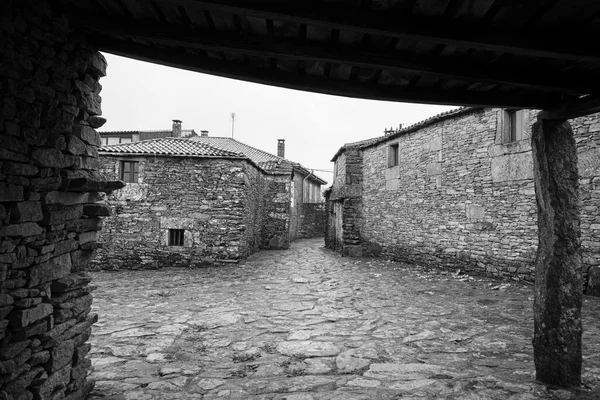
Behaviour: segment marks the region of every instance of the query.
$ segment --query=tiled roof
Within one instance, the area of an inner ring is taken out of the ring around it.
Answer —
[[[262,150],[253,147],[238,141],[232,138],[224,137],[197,136],[189,138],[192,141],[203,143],[229,151],[243,154],[247,157],[262,169],[268,172],[276,174],[287,174],[292,172],[292,164],[283,158],[277,156]]]
[[[345,144],[336,152],[331,161],[334,162],[340,154],[344,152],[348,148],[353,147],[366,148],[371,146],[417,130],[435,123],[458,116],[471,113],[481,109],[476,107],[460,107],[453,110],[443,112],[404,128],[392,134],[386,135]]]
[[[208,144],[191,140],[187,138],[176,138],[168,137],[166,138],[161,138],[135,142],[105,146],[99,149],[99,153],[110,154],[149,155],[187,156],[194,157],[244,158],[249,158],[239,152],[230,151],[215,147]]]

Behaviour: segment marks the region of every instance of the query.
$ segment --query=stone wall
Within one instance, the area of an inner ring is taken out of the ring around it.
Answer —
[[[265,219],[261,231],[261,248],[266,249],[289,249],[290,239],[290,180],[289,175],[271,175],[267,177],[267,189],[265,193],[264,206]]]
[[[126,187],[108,196],[106,202],[114,211],[112,217],[106,219],[100,242],[104,245],[92,263],[97,267],[105,269],[158,268],[168,266],[200,266],[223,262],[235,262],[257,250],[259,242],[259,228],[264,219],[261,202],[265,195],[265,180],[256,168],[243,159],[235,160],[224,159],[153,156],[139,159],[140,165],[139,183],[128,183]],[[101,155],[102,169],[109,177],[115,178],[119,175],[120,160],[132,158]],[[169,229],[184,229],[184,246],[169,246]]]
[[[586,294],[600,296],[600,161],[600,114],[594,114],[576,119],[570,121],[572,127],[575,134],[578,150],[578,168],[580,181],[581,230],[584,282]]]
[[[531,280],[537,241],[536,208],[531,168],[531,157],[529,140],[503,145],[496,124],[498,109],[481,110],[470,110],[462,114],[389,139],[385,142],[364,149],[365,176],[364,183],[362,235],[366,243],[373,242],[382,246],[382,254],[387,257],[414,262],[442,262],[447,266],[488,273],[493,275]],[[391,168],[387,167],[387,146],[395,143],[399,144],[399,165]]]
[[[363,156],[359,146],[347,146],[344,152],[337,157],[335,168],[337,172],[334,176],[334,181],[329,198],[333,203],[327,213],[328,235],[328,241],[327,246],[340,252],[346,256],[361,256],[364,248],[367,252],[371,251],[369,246],[363,246],[363,241],[361,236],[360,227],[362,219],[363,189]]]
[[[466,109],[452,116],[414,128],[362,149],[364,179],[361,204],[349,209],[345,202],[352,198],[347,192],[357,190],[346,184],[348,173],[344,170],[344,182],[337,176],[330,197],[335,201],[344,198],[344,221],[351,218],[359,222],[356,238],[362,245],[362,255],[377,255],[410,262],[425,263],[432,262],[507,278],[533,280],[533,268],[537,247],[537,213],[533,180],[530,129],[526,129],[524,140],[504,144],[498,123],[502,109]],[[600,214],[598,210],[600,171],[599,143],[600,113],[571,121],[578,145],[580,182],[581,224],[586,290],[588,294],[600,294]],[[399,166],[388,167],[387,150],[391,144],[399,144]],[[537,111],[531,110],[528,119],[531,124],[535,121]],[[343,160],[347,170],[349,163]]]
[[[299,205],[299,218],[296,238],[310,238],[323,237],[325,232],[326,220],[326,214],[325,203],[305,203]]]
[[[95,173],[100,137],[94,129],[102,124],[99,91],[99,78],[105,75],[106,62],[100,54],[87,46],[84,39],[70,30],[69,22],[63,15],[52,11],[46,1],[4,1],[0,8],[0,141],[0,280],[0,399],[84,399],[94,384],[85,380],[91,361],[86,357],[91,345],[86,344],[98,315],[91,314],[92,290],[85,268],[95,249],[96,232],[102,227],[98,216],[106,213],[106,208],[95,203],[101,191],[119,187],[118,183],[107,183]]]

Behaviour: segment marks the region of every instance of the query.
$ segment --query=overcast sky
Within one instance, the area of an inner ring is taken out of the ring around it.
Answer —
[[[107,76],[101,79],[103,116],[109,121],[99,130],[141,130],[170,129],[174,118],[183,120],[183,129],[208,130],[210,136],[232,137],[231,113],[235,113],[234,138],[247,144],[272,153],[277,154],[277,139],[285,139],[287,159],[300,163],[309,169],[332,170],[331,158],[344,143],[362,140],[382,135],[384,128],[401,124],[407,126],[454,107],[385,102],[355,99],[304,92],[239,81],[176,69],[105,54],[108,62]],[[316,171],[319,176],[331,184],[332,174]]]

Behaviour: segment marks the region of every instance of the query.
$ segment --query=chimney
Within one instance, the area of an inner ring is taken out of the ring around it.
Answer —
[[[173,120],[172,131],[172,137],[180,138],[182,134],[182,121],[180,120],[175,119]]]
[[[277,156],[282,157],[280,158],[285,158],[285,140],[283,139],[278,139],[277,152]]]
[[[200,131],[201,133],[201,135],[199,136],[204,137],[208,137],[209,131],[207,130],[202,130]]]

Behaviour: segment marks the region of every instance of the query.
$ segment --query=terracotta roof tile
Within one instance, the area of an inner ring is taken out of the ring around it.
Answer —
[[[104,146],[99,149],[99,153],[110,154],[133,154],[182,156],[201,157],[249,158],[244,154],[215,147],[208,144],[191,140],[187,138],[176,138],[168,137],[128,143]]]

